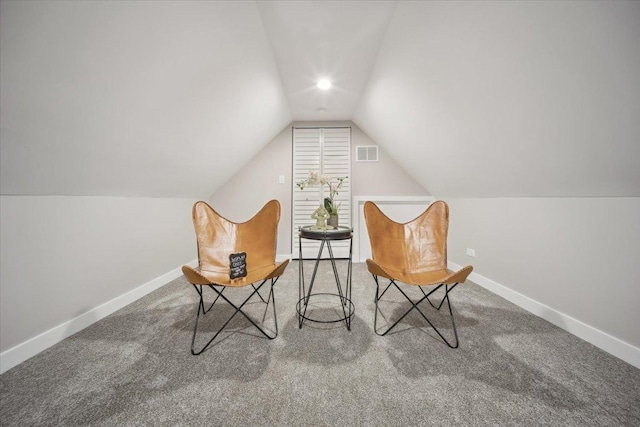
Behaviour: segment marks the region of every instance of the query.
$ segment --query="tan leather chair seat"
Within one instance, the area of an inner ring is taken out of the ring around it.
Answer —
[[[389,218],[373,203],[369,201],[364,204],[364,212],[372,253],[372,259],[367,259],[367,266],[376,283],[374,330],[378,335],[385,335],[390,331],[411,311],[416,309],[449,347],[456,348],[459,342],[449,296],[452,289],[465,281],[474,268],[469,265],[457,271],[448,270],[447,265],[447,241],[449,214],[448,205],[443,201],[437,201],[431,204],[424,213],[408,223],[398,223]],[[411,304],[410,308],[382,333],[378,332],[377,324],[380,300],[392,286]],[[418,305],[426,299],[438,312],[446,301],[448,307],[455,340],[452,344],[432,323]],[[419,287],[424,297],[414,302],[400,287],[401,284]],[[434,303],[429,297],[444,286],[444,295],[439,303]],[[390,282],[385,288],[380,282],[382,277]],[[422,287],[432,287],[427,293]],[[380,293],[381,285],[384,289]]]
[[[271,200],[251,219],[242,223],[233,222],[221,216],[205,202],[201,201],[195,203],[192,210],[192,216],[196,235],[198,251],[198,265],[195,269],[188,265],[182,267],[183,273],[199,294],[198,310],[192,338],[191,349],[192,354],[197,355],[206,350],[234,316],[240,313],[267,338],[274,339],[278,334],[273,286],[285,270],[289,260],[279,263],[275,262],[277,237],[277,229],[280,217],[280,203],[276,200]],[[199,318],[213,308],[215,304],[220,304],[225,302],[235,309],[231,316],[218,330],[201,350],[194,349]],[[273,318],[275,326],[275,333],[269,333],[241,308],[254,296],[258,296],[266,305],[264,315],[271,302],[273,310]],[[225,289],[246,287],[251,285],[254,291],[240,304],[234,303],[223,293]],[[246,253],[245,266],[246,276],[232,279],[230,256],[239,254]],[[206,285],[216,294],[213,303],[206,309],[203,289]],[[269,293],[266,299],[258,292],[268,282]]]

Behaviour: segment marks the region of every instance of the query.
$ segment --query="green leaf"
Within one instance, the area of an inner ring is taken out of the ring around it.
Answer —
[[[328,213],[331,214],[333,211],[333,206],[331,201],[330,198],[326,197],[324,200],[324,206]]]

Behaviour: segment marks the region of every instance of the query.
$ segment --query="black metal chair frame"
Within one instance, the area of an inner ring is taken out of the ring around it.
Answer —
[[[423,290],[422,286],[417,286],[424,296],[415,302],[400,288],[394,279],[388,279],[390,282],[381,294],[380,291],[380,284],[377,275],[373,275],[376,285],[375,305],[374,328],[375,333],[380,336],[384,336],[388,333],[410,313],[414,309],[420,313],[420,314],[450,348],[457,348],[459,344],[458,336],[450,301],[449,294],[458,284],[457,282],[450,286],[446,284],[442,283],[438,285],[427,293]],[[397,290],[408,300],[411,306],[394,324],[388,327],[386,331],[379,333],[377,325],[378,311],[382,312],[379,308],[379,301],[389,289],[393,284]],[[450,343],[436,327],[432,323],[418,306],[426,299],[432,307],[439,311],[446,300],[455,340],[454,344]],[[444,286],[445,288],[445,295],[437,306],[428,297]]]
[[[199,300],[198,308],[191,344],[191,354],[198,355],[205,351],[213,342],[235,316],[240,313],[257,329],[267,338],[271,340],[277,337],[278,333],[278,328],[276,312],[275,297],[273,288],[279,277],[263,280],[256,288],[255,283],[251,284],[253,291],[240,305],[236,305],[226,297],[223,293],[228,286],[212,284],[204,285],[193,285],[199,295]],[[198,351],[194,349],[200,314],[204,315],[210,311],[216,303],[220,297],[235,309],[234,313],[229,317],[202,349]],[[257,294],[262,302],[266,304],[262,322],[265,322],[270,300],[273,306],[273,312],[275,327],[275,333],[270,335],[262,328],[247,314],[241,309]],[[203,291],[202,286],[207,286],[217,293],[213,302],[208,309],[205,309]],[[267,281],[271,282],[269,288],[269,295],[266,301],[262,296],[259,291]],[[223,288],[218,291],[217,286]]]

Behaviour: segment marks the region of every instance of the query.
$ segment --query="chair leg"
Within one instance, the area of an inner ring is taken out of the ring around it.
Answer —
[[[202,288],[198,289],[197,285],[193,285],[196,290],[200,295],[200,303],[199,305],[202,310],[203,315],[210,311],[211,309],[219,299],[220,295],[216,296],[216,297],[208,309],[205,310],[204,305],[204,301],[202,297]],[[211,289],[215,289],[212,287],[215,285],[208,285]],[[220,293],[224,292],[224,287],[220,292]]]
[[[262,302],[267,303],[259,292],[257,292],[257,294],[261,300]],[[251,284],[252,287],[255,291],[256,289],[255,284]]]
[[[240,313],[257,329],[268,339],[273,339],[277,337],[278,333],[278,328],[275,301],[275,295],[273,291],[273,287],[279,278],[270,279],[270,287],[269,295],[266,302],[258,292],[269,279],[263,281],[260,285],[256,287],[252,285],[253,291],[241,304],[237,306],[226,297],[223,293],[226,288],[224,287],[220,290],[216,289],[212,284],[208,286],[217,293],[216,297],[214,301],[208,309],[204,310],[204,302],[202,286],[198,285],[193,285],[199,295],[198,309],[191,342],[191,354],[198,355],[205,351],[213,342],[235,316]],[[203,315],[210,311],[213,306],[220,297],[236,310],[233,313],[217,331],[211,339],[198,351],[195,350],[195,342],[200,315],[201,311]],[[270,335],[242,310],[246,303],[257,294],[261,297],[260,298],[266,305],[262,321],[264,322],[270,301],[273,306],[273,311],[275,327],[275,332]]]
[[[277,280],[277,278],[271,280],[271,284],[269,294],[266,302],[260,295],[260,297],[265,304],[265,309],[262,320],[262,324],[265,321],[269,305],[269,300],[272,301],[274,321],[276,330],[275,335],[272,339],[276,337],[278,329],[277,320],[275,301],[274,293],[273,290],[273,286]]]
[[[459,342],[457,331],[449,297],[449,293],[458,283],[453,284],[450,288],[447,284],[441,284],[427,293],[420,287],[424,296],[419,300],[415,302],[398,286],[394,280],[390,280],[389,284],[380,295],[380,286],[377,275],[373,275],[376,285],[374,325],[374,332],[378,335],[383,336],[387,334],[409,314],[412,310],[416,310],[436,332],[445,343],[451,348],[458,348]],[[379,307],[379,302],[382,297],[387,291],[392,284],[408,301],[412,305],[405,313],[382,333],[378,332],[377,322]],[[444,337],[442,333],[437,329],[417,305],[426,300],[435,308],[439,311],[446,300],[454,335],[454,342],[452,343]],[[437,308],[429,299],[429,296],[442,287],[445,286],[445,295]]]
[[[444,296],[443,298],[438,306],[434,305],[433,302],[427,297],[436,291],[441,287],[442,287],[442,284],[441,284],[427,294],[422,288],[423,287],[419,287],[420,290],[425,296],[427,300],[431,306],[439,311],[443,304],[445,300]],[[450,293],[458,284],[459,283],[455,283],[446,291],[445,296],[447,296],[449,291]]]

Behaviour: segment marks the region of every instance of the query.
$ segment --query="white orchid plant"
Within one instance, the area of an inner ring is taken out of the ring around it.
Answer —
[[[339,193],[339,191],[348,176],[334,178],[327,175],[320,175],[318,171],[309,171],[309,177],[295,184],[302,190],[303,190],[307,187],[319,185],[321,186],[325,184],[329,186],[329,197],[324,198],[324,207],[330,215],[337,215],[340,207],[339,203],[335,203],[335,198]]]

